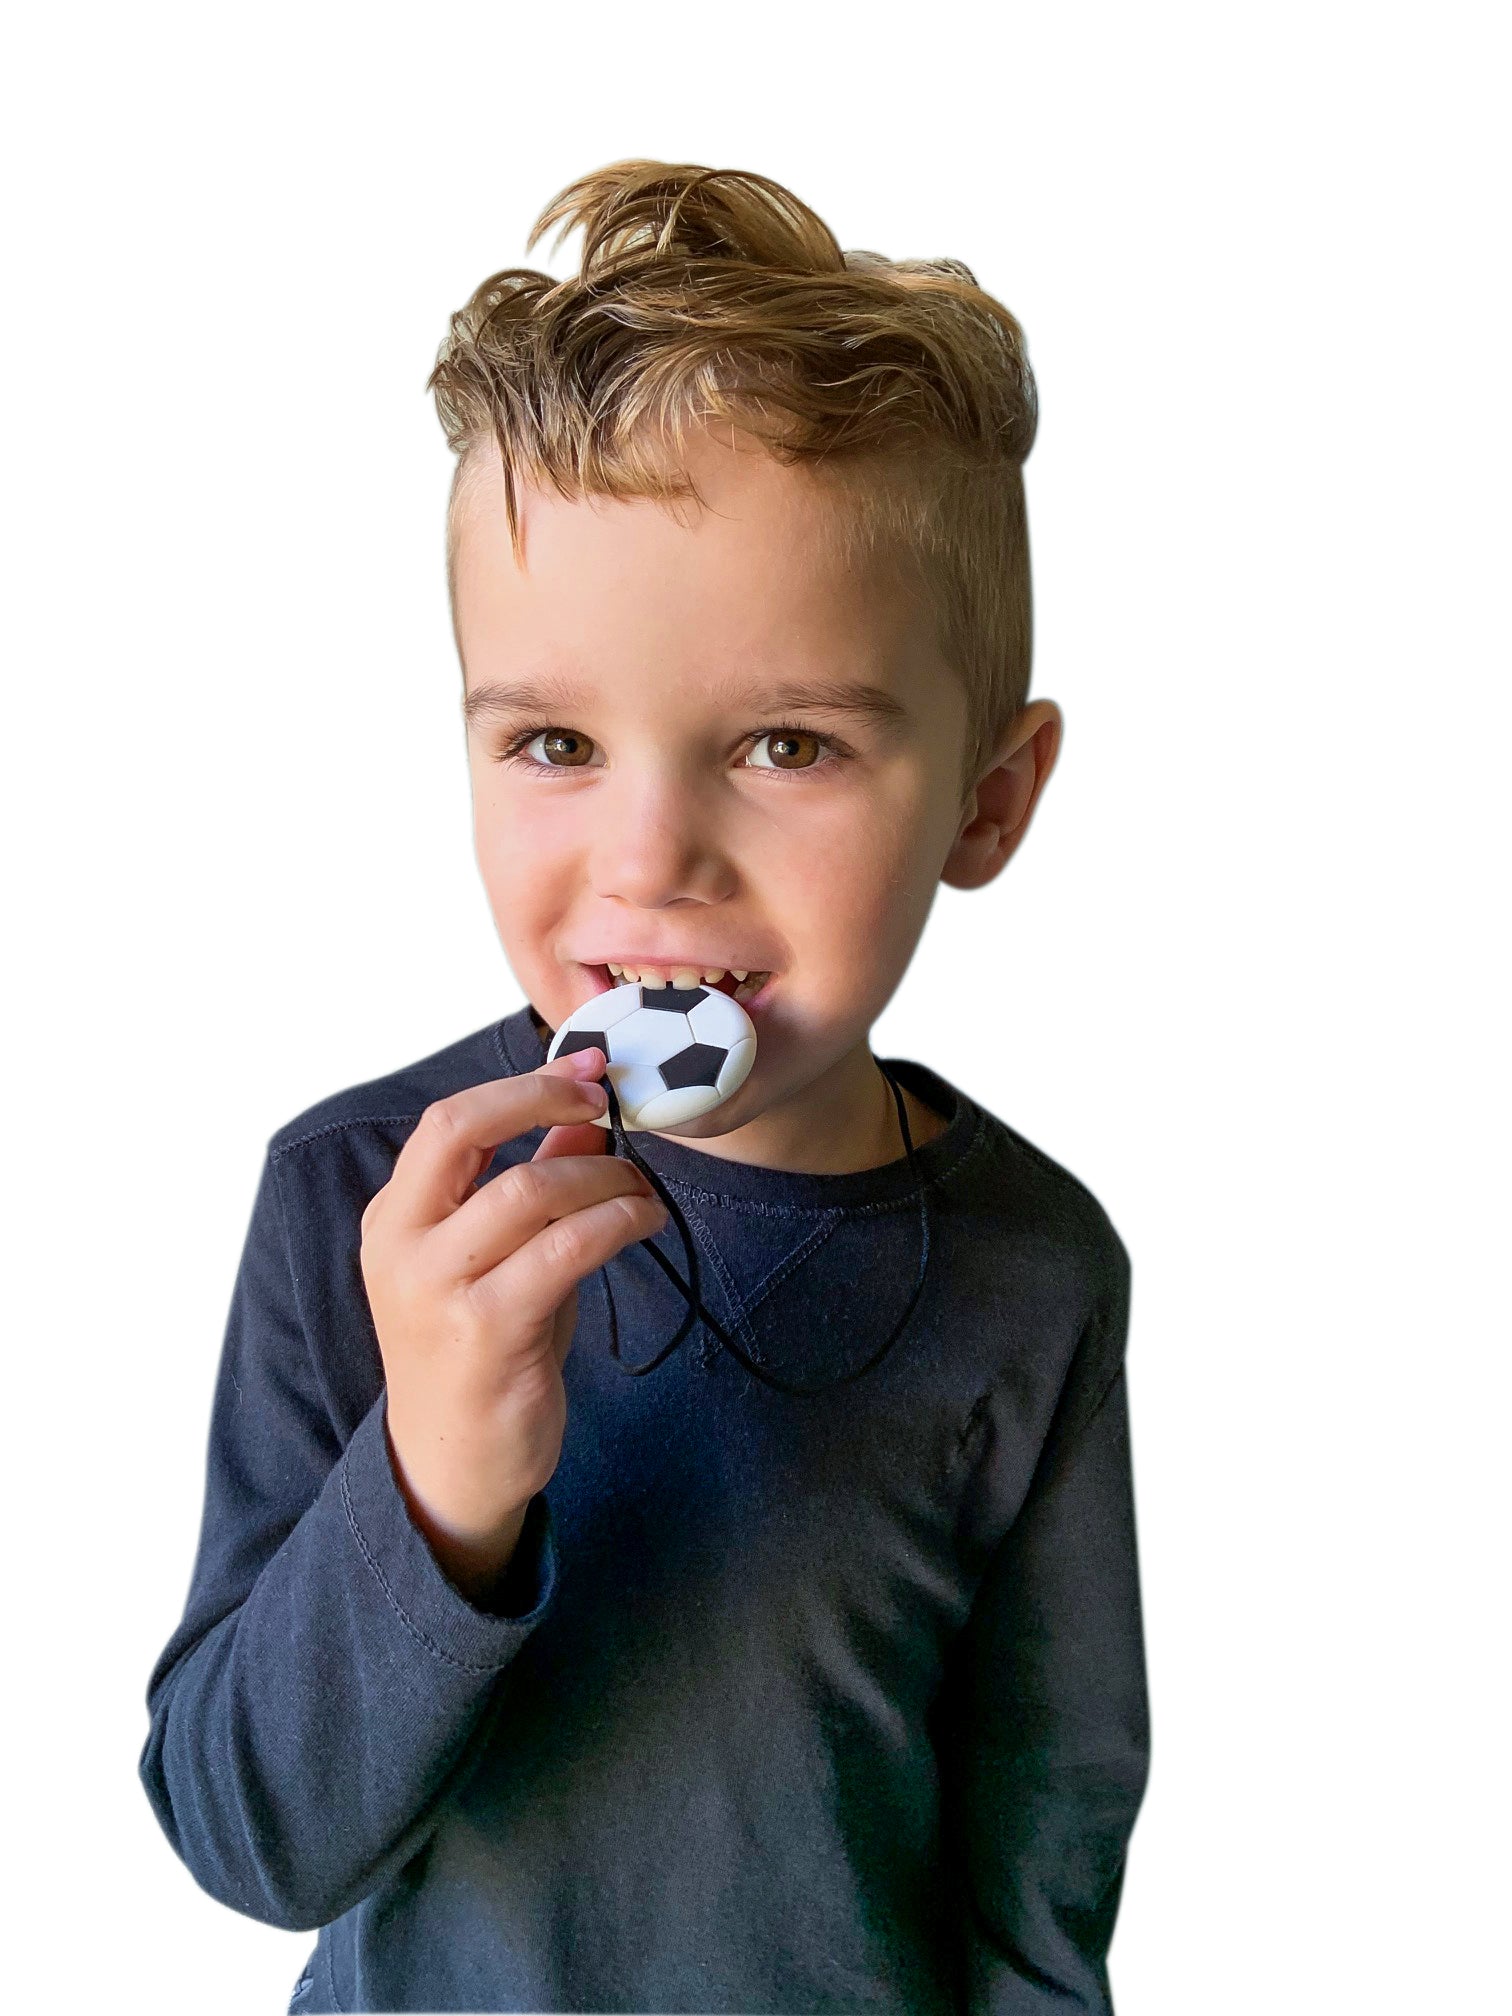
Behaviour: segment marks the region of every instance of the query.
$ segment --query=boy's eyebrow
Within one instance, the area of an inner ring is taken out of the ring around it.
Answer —
[[[749,712],[759,708],[778,711],[814,709],[851,714],[884,726],[908,719],[908,710],[890,691],[865,681],[789,681],[730,696],[727,704],[742,704]],[[570,680],[549,673],[530,681],[488,681],[468,691],[463,702],[464,719],[468,727],[486,716],[547,713],[556,710],[573,710],[582,704],[582,695]]]

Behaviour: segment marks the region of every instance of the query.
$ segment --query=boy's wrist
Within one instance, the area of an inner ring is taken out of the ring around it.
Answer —
[[[518,1507],[498,1532],[485,1543],[467,1542],[417,1520],[435,1559],[449,1581],[474,1607],[486,1609],[497,1600],[505,1584],[517,1550],[529,1502]]]
[[[485,1534],[462,1533],[438,1520],[415,1487],[394,1444],[391,1429],[385,1425],[392,1474],[413,1525],[420,1532],[436,1562],[453,1586],[477,1607],[485,1607],[485,1599],[496,1595],[516,1551],[530,1500],[529,1494],[488,1525]]]

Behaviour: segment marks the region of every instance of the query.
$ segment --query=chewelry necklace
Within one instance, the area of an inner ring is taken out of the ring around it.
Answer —
[[[677,1331],[653,1357],[638,1366],[627,1363],[621,1355],[618,1320],[608,1266],[601,1268],[608,1315],[610,1356],[626,1375],[640,1377],[656,1369],[683,1340],[696,1319],[701,1319],[724,1349],[758,1381],[790,1395],[806,1397],[854,1382],[878,1365],[902,1333],[920,1295],[927,1270],[930,1245],[928,1183],[919,1168],[904,1097],[895,1073],[878,1059],[878,1066],[892,1093],[910,1171],[916,1179],[920,1218],[920,1251],[917,1277],[907,1303],[886,1339],[861,1366],[835,1379],[807,1387],[785,1380],[757,1366],[702,1301],[696,1248],[683,1213],[659,1176],[636,1151],[623,1124],[618,1096],[608,1074],[601,1080],[607,1093],[611,1141],[607,1152],[622,1155],[636,1166],[652,1185],[678,1228],[691,1280],[686,1282],[649,1237],[640,1241],[689,1306]],[[532,1006],[531,1019],[546,1046],[552,1038]]]

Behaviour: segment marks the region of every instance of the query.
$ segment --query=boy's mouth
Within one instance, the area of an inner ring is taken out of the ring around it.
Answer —
[[[611,963],[582,964],[580,970],[590,978],[595,995],[622,984],[638,983],[647,988],[709,986],[734,998],[749,1013],[764,1003],[776,976],[772,972],[704,969],[678,965],[654,966],[649,963],[616,961]]]

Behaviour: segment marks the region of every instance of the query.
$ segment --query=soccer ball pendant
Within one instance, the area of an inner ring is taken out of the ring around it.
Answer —
[[[626,1131],[654,1131],[699,1117],[727,1100],[747,1078],[756,1054],[756,1030],[743,1006],[714,986],[644,988],[640,983],[622,983],[592,997],[564,1019],[550,1043],[547,1059],[592,1046],[604,1051]],[[612,1124],[607,1113],[592,1122],[608,1130]]]

